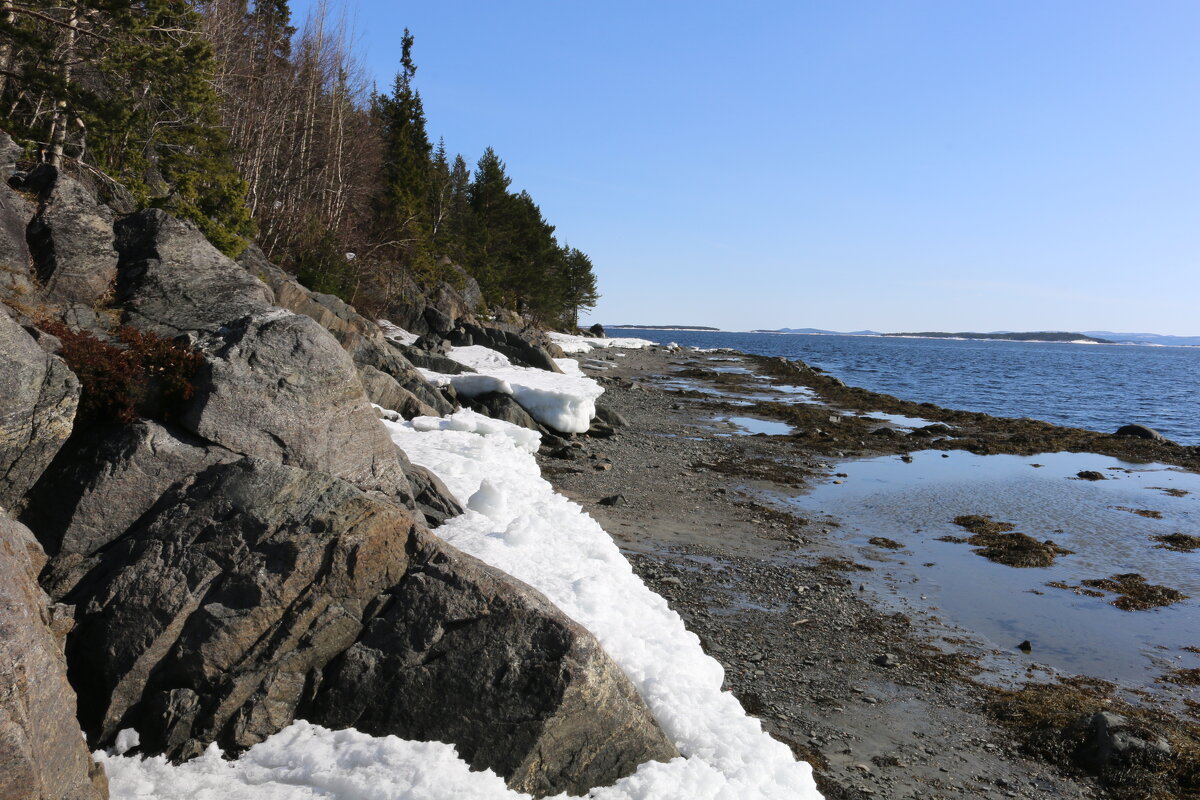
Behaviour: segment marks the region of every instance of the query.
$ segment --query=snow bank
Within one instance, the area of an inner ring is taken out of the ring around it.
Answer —
[[[564,374],[514,365],[503,354],[482,346],[453,347],[448,354],[450,358],[475,369],[476,373],[449,375],[422,369],[421,374],[436,386],[452,385],[461,394],[470,397],[491,392],[509,394],[539,423],[564,433],[581,433],[587,431],[595,414],[595,401],[604,391],[596,381],[583,375],[576,366],[564,369]]]
[[[387,339],[391,340],[403,345],[411,345],[419,339],[417,335],[395,325],[387,320],[379,319],[377,323]]]
[[[385,423],[395,440],[413,462],[433,470],[468,510],[436,531],[444,540],[541,590],[563,611],[591,631],[639,689],[660,724],[688,760],[682,765],[649,764],[611,789],[591,793],[595,798],[790,798],[819,798],[807,764],[795,761],[788,747],[768,736],[729,693],[722,691],[723,667],[703,653],[698,640],[666,602],[642,583],[605,531],[576,504],[557,494],[543,478],[532,455],[501,430],[483,436],[454,429],[461,412],[433,431],[424,417],[408,423]],[[652,794],[636,788],[653,786]]]
[[[656,345],[652,341],[636,338],[594,338],[553,332],[547,334],[553,342],[561,347],[564,352],[570,354],[588,353],[594,349],[617,348],[640,349]]]
[[[444,419],[426,417],[386,424],[394,440],[414,462],[433,469],[468,510],[438,528],[438,534],[456,546],[534,586],[594,634],[638,688],[661,725],[685,757],[668,763],[648,762],[627,778],[587,794],[593,800],[820,800],[808,764],[795,761],[787,747],[768,736],[729,693],[721,691],[723,668],[702,652],[697,637],[686,630],[679,616],[641,582],[606,533],[578,506],[560,495],[542,478],[532,454],[537,444],[523,428],[464,410]],[[112,799],[151,798],[155,800],[415,800],[525,800],[529,796],[508,790],[492,772],[471,772],[450,745],[371,736],[352,730],[334,732],[298,721],[230,762],[213,746],[201,757],[175,767],[163,759],[97,754],[108,770]]]

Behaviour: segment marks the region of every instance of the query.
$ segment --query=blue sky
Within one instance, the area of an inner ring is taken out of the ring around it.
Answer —
[[[488,144],[506,161],[516,189],[528,189],[563,239],[593,256],[603,298],[591,318],[608,323],[683,323],[738,329],[788,327],[895,330],[1094,329],[1200,335],[1200,4],[1193,0],[1065,1],[973,0],[846,2],[524,2],[345,0],[369,68],[384,88],[396,70],[402,29],[409,26],[431,133],[473,163]],[[296,16],[302,19],[309,0],[292,0]]]

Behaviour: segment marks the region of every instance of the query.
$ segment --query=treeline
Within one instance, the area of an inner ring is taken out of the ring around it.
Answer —
[[[472,167],[430,137],[416,77],[412,35],[404,31],[396,78],[388,91],[375,92],[351,43],[354,32],[322,3],[298,29],[286,0],[0,0],[0,125],[27,147],[27,157],[81,174],[118,205],[162,207],[196,222],[216,245],[234,255],[253,237],[271,258],[296,272],[314,289],[334,293],[372,312],[383,313],[442,281],[461,284],[464,270],[478,281],[488,305],[515,309],[546,325],[570,325],[598,299],[593,265],[586,254],[559,241],[529,193],[514,193],[503,162],[489,147]]]

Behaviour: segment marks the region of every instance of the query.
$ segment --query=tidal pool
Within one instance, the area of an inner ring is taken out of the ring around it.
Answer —
[[[716,435],[748,435],[755,434],[778,435],[788,435],[794,430],[789,424],[782,422],[742,416],[729,416],[712,420],[716,425],[732,427],[732,434],[720,433]]]
[[[1183,648],[1200,647],[1200,551],[1189,553],[1161,549],[1152,537],[1177,533],[1200,535],[1200,476],[1160,464],[1136,464],[1091,454],[1055,453],[1029,457],[921,451],[908,464],[893,456],[838,464],[836,471],[844,475],[790,501],[807,515],[829,514],[842,524],[831,532],[859,550],[859,558],[875,569],[853,576],[900,608],[928,608],[946,621],[983,636],[1000,648],[1010,650],[1025,639],[1033,643],[1030,659],[1069,673],[1084,674],[1134,685],[1148,685],[1167,670],[1200,665],[1200,656]],[[939,541],[938,537],[969,535],[952,520],[970,514],[989,515],[1038,540],[1050,539],[1075,553],[1059,556],[1050,567],[1016,568],[992,562],[974,553],[972,545]],[[1171,606],[1144,611],[1123,611],[1109,604],[1116,596],[1092,597],[1046,586],[1051,581],[1077,586],[1082,580],[1138,572],[1149,582],[1180,590],[1190,598]],[[904,545],[900,550],[889,550],[868,544],[870,537],[886,537]],[[1075,477],[1082,470],[1100,472],[1106,480],[1088,481]],[[1162,518],[1148,518],[1135,511],[1156,511]]]

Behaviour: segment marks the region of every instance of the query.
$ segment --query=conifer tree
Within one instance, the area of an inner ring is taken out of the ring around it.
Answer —
[[[430,159],[432,149],[428,138],[422,101],[412,82],[417,70],[412,58],[413,37],[406,28],[402,38],[401,70],[396,74],[391,95],[380,94],[375,97],[376,114],[381,128],[382,142],[382,181],[377,208],[378,233],[404,266],[420,276],[429,277],[432,269],[430,224],[428,218],[428,200],[430,192]]]

